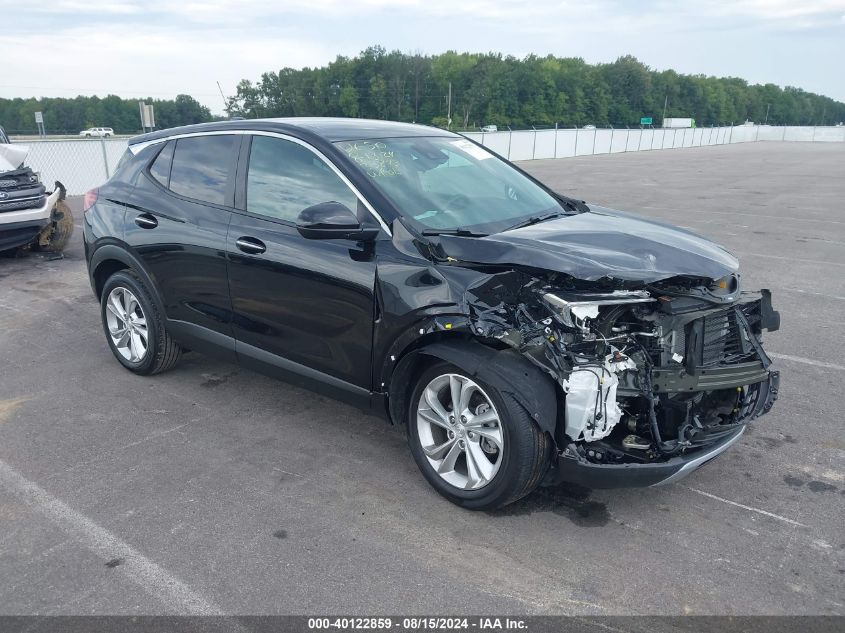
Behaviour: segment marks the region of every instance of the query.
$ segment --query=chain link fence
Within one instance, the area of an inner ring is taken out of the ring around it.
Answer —
[[[467,132],[465,135],[505,157],[514,161],[683,148],[765,141],[845,142],[845,127],[777,126],[739,125],[703,128],[628,128],[512,130],[493,132]],[[28,165],[41,174],[42,180],[49,186],[57,180],[63,183],[71,195],[81,194],[107,181],[127,147],[127,139],[95,138],[91,139],[35,140],[21,142],[29,147]]]
[[[126,139],[117,139],[94,138],[73,140],[32,140],[21,143],[30,149],[25,163],[40,175],[42,180],[50,189],[55,181],[61,182],[66,188],[69,195],[78,195],[98,186],[109,179],[128,145]]]

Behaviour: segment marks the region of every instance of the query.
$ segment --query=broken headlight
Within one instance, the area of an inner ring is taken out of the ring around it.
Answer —
[[[546,301],[561,317],[565,325],[586,332],[590,330],[586,320],[592,320],[598,317],[600,307],[605,306],[652,302],[656,300],[646,291],[629,291],[619,290],[608,293],[575,295],[564,298],[553,293],[547,293],[542,296]]]

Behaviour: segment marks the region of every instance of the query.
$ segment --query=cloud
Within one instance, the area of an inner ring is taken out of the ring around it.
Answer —
[[[333,51],[316,42],[293,37],[253,35],[235,39],[227,29],[175,32],[162,28],[141,29],[119,26],[97,32],[80,25],[50,34],[50,51],[73,51],[72,55],[33,55],[32,38],[27,35],[0,35],[0,47],[4,52],[4,63],[7,69],[0,86],[0,97],[10,93],[50,96],[73,96],[77,94],[108,93],[131,96],[172,97],[180,93],[190,94],[221,111],[222,103],[216,84],[218,79],[231,94],[240,78],[255,77],[268,70],[284,66],[300,67],[333,58]]]
[[[840,28],[831,33],[830,27],[845,22],[845,0],[716,0],[680,3],[668,0],[355,0],[187,0],[183,3],[167,0],[0,0],[0,14],[5,17],[0,39],[5,71],[0,81],[0,96],[67,95],[101,93],[167,97],[189,92],[218,112],[222,102],[215,83],[218,79],[229,94],[241,78],[256,79],[269,70],[327,64],[338,54],[353,55],[373,44],[430,54],[447,50],[494,51],[521,56],[529,53],[584,57],[589,62],[610,61],[621,54],[634,54],[653,66],[689,72],[743,76],[751,80],[796,85],[844,98],[845,88],[833,61],[845,57]]]

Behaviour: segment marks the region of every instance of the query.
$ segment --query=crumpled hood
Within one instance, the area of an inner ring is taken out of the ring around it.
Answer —
[[[28,146],[8,144],[0,144],[0,173],[7,171],[15,170],[22,165],[27,155],[29,150]]]
[[[653,282],[677,276],[689,276],[719,279],[738,270],[738,260],[722,247],[709,240],[689,231],[622,212],[591,205],[590,212],[559,218],[481,238],[442,235],[440,239],[445,254],[460,261],[496,265],[519,265],[559,272],[587,281],[609,278],[627,281]]]

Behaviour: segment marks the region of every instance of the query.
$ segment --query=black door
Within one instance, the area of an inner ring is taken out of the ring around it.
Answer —
[[[240,135],[209,135],[170,140],[147,169],[139,177],[132,195],[132,207],[127,212],[125,239],[141,258],[161,293],[170,330],[178,340],[200,347],[202,341],[224,344],[234,359],[230,305],[226,273],[225,240],[233,202],[234,174]]]
[[[311,387],[311,379],[360,395],[371,390],[371,348],[373,328],[375,268],[372,246],[344,240],[311,240],[301,237],[293,223],[303,209],[322,202],[337,201],[356,211],[359,203],[354,193],[322,159],[302,144],[280,138],[256,135],[244,145],[241,170],[245,196],[245,212],[234,212],[228,229],[229,282],[237,347],[240,362],[259,364],[264,371],[277,369],[287,378],[304,377]]]

